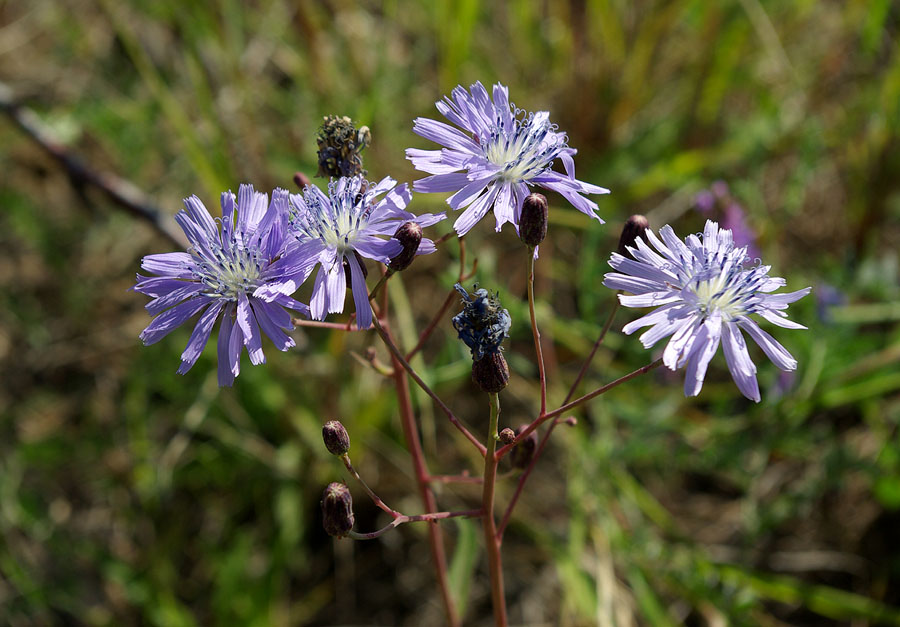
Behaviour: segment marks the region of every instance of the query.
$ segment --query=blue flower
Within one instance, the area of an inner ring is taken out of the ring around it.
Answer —
[[[222,219],[215,222],[199,198],[192,196],[184,200],[186,209],[175,216],[191,243],[189,251],[149,255],[142,259],[142,268],[158,276],[152,277],[137,276],[136,291],[152,297],[146,308],[155,318],[140,335],[145,345],[153,344],[197,314],[201,314],[182,355],[178,372],[183,375],[192,367],[207,344],[216,320],[221,317],[218,339],[218,380],[220,386],[230,386],[240,371],[240,355],[245,346],[253,364],[265,362],[261,339],[264,332],[282,352],[296,344],[284,331],[293,328],[287,308],[308,315],[308,307],[283,293],[266,302],[254,294],[261,287],[295,273],[303,259],[286,248],[294,239],[287,237],[288,191],[275,189],[270,205],[266,194],[255,192],[251,185],[241,185],[237,199],[230,191],[221,195]]]
[[[315,186],[306,186],[301,194],[291,194],[289,227],[298,244],[293,250],[304,261],[296,274],[265,286],[256,292],[257,296],[268,299],[292,293],[309,277],[316,265],[320,266],[314,285],[310,303],[311,317],[321,320],[329,313],[339,313],[343,311],[348,283],[346,273],[348,269],[355,306],[358,329],[368,328],[373,322],[361,256],[385,263],[402,251],[403,245],[392,236],[401,224],[412,221],[423,227],[430,226],[445,218],[444,214],[416,216],[405,209],[412,197],[406,184],[395,187],[397,182],[387,176],[375,185],[360,176],[342,177],[330,183],[328,195]],[[433,240],[422,238],[416,254],[427,254],[435,251]],[[375,198],[386,193],[380,201]]]
[[[501,307],[499,301],[496,296],[491,296],[486,289],[476,289],[472,298],[458,282],[454,287],[463,296],[464,310],[452,318],[453,327],[458,331],[458,336],[470,349],[474,361],[479,361],[486,355],[500,352],[502,342],[508,335],[511,324],[511,318],[507,310]]]
[[[714,221],[707,221],[703,236],[691,235],[682,242],[668,225],[660,230],[661,239],[647,229],[645,236],[658,252],[653,251],[643,240],[637,240],[637,248],[628,248],[634,261],[614,252],[609,264],[619,272],[606,274],[603,283],[607,288],[628,291],[634,295],[619,295],[620,303],[628,307],[657,307],[654,311],[626,325],[623,330],[627,335],[642,327],[651,327],[639,337],[645,348],[649,348],[661,339],[672,336],[663,353],[663,363],[672,370],[686,365],[685,395],[694,397],[700,392],[708,365],[721,341],[729,370],[740,391],[751,400],[760,401],[755,365],[751,360],[741,331],[746,332],[776,366],[785,371],[795,371],[797,363],[786,349],[749,317],[753,313],[778,326],[796,329],[807,328],[787,319],[786,307],[809,293],[811,287],[788,293],[771,293],[785,285],[785,279],[767,276],[771,266],[744,267],[748,259],[746,247],[735,247],[731,230],[721,229]]]
[[[549,120],[548,112],[527,113],[509,104],[507,87],[498,83],[493,88],[493,103],[482,83],[477,82],[467,91],[461,85],[453,90],[452,97],[435,103],[439,112],[461,129],[428,118],[416,118],[413,132],[446,147],[440,150],[407,149],[406,154],[416,168],[432,175],[414,182],[414,190],[424,192],[456,192],[446,201],[455,210],[466,208],[453,225],[459,235],[465,234],[493,208],[497,232],[509,221],[517,230],[524,200],[529,194],[529,187],[535,185],[558,192],[578,210],[602,222],[595,213],[598,205],[581,194],[607,194],[610,190],[574,179],[574,156],[577,151],[567,146],[567,138]],[[562,161],[566,174],[554,171],[550,168],[557,158]]]

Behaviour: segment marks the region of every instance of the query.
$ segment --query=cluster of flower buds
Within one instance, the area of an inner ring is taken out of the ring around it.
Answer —
[[[349,177],[367,173],[362,166],[361,151],[371,143],[371,133],[367,125],[357,128],[348,116],[326,116],[317,134],[318,154],[318,176],[338,178],[344,176]]]
[[[492,394],[499,393],[507,386],[509,379],[509,369],[501,348],[501,343],[508,335],[511,324],[511,318],[507,310],[502,308],[496,295],[491,295],[486,289],[476,289],[473,297],[457,283],[454,288],[463,296],[464,309],[452,319],[453,326],[457,330],[459,338],[470,348],[473,360],[472,379],[483,391]]]

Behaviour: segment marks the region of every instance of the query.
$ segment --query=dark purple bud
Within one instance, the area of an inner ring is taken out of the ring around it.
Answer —
[[[508,385],[510,374],[508,365],[502,353],[498,351],[485,354],[481,359],[473,361],[472,372],[472,380],[485,392],[491,394],[496,394],[503,390]]]
[[[321,503],[323,518],[323,526],[329,535],[340,538],[347,536],[355,523],[352,505],[352,497],[349,490],[345,484],[332,482],[325,489]]]
[[[507,427],[501,430],[499,434],[499,441],[504,445],[510,444],[514,441],[515,437],[515,433],[512,429]]]
[[[548,225],[548,202],[545,196],[539,193],[531,193],[524,201],[519,222],[519,237],[527,246],[534,247],[539,245],[546,236]]]
[[[390,259],[387,265],[392,271],[401,271],[406,269],[413,261],[422,239],[422,229],[420,225],[415,222],[409,221],[400,226],[395,233],[393,237],[403,246],[403,250],[394,257]]]
[[[299,171],[294,174],[293,179],[296,186],[302,190],[307,186],[311,184],[309,177],[304,173]]]
[[[516,444],[511,451],[510,456],[513,467],[522,469],[528,466],[534,455],[538,440],[536,431],[532,431],[530,434]],[[526,430],[528,425],[521,425],[515,432],[517,436]]]
[[[332,420],[325,423],[322,430],[323,440],[328,451],[332,454],[337,456],[341,456],[347,453],[350,447],[350,441],[348,433],[342,423],[336,420]]]
[[[637,248],[636,242],[638,238],[643,238],[649,226],[649,222],[645,216],[636,214],[631,216],[626,222],[623,228],[620,238],[617,251],[625,257],[632,258],[626,247]]]
[[[343,269],[345,274],[345,281],[347,289],[352,289],[352,274],[348,260],[344,257],[342,260]],[[353,253],[359,266],[361,268],[364,279],[368,277],[368,270],[363,258],[358,252],[354,250]]]

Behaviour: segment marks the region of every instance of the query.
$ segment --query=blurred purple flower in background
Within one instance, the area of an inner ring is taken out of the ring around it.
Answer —
[[[710,219],[720,219],[723,228],[732,231],[735,247],[747,247],[747,255],[752,259],[760,258],[761,254],[757,245],[757,236],[754,230],[748,224],[745,211],[730,193],[727,183],[721,180],[717,180],[711,184],[709,189],[702,190],[696,194],[694,202],[696,210]],[[719,208],[719,212],[714,211]]]
[[[299,255],[305,261],[295,274],[261,288],[256,294],[266,300],[292,293],[307,279],[316,265],[321,265],[314,284],[310,305],[312,318],[321,320],[329,313],[339,313],[343,311],[346,294],[348,270],[355,305],[358,328],[368,328],[373,322],[361,256],[385,263],[403,250],[403,245],[392,236],[401,224],[412,221],[424,228],[433,225],[446,217],[443,213],[416,216],[405,209],[412,197],[406,183],[396,188],[396,181],[387,176],[376,184],[368,183],[362,176],[342,177],[330,183],[328,195],[311,185],[304,188],[303,194],[290,194],[290,230],[297,240]],[[433,241],[423,237],[416,254],[428,254],[436,250]],[[382,200],[376,202],[376,196],[387,193]]]
[[[823,322],[828,323],[832,322],[832,318],[830,310],[832,307],[846,304],[847,300],[846,294],[837,288],[827,283],[818,283],[816,291],[816,309],[818,318]]]
[[[509,221],[518,230],[522,207],[530,186],[535,185],[558,192],[578,210],[602,222],[596,212],[598,205],[581,194],[607,194],[610,190],[574,179],[574,155],[578,151],[568,147],[566,134],[557,132],[546,111],[530,113],[517,109],[508,101],[508,88],[498,83],[493,88],[493,103],[482,83],[476,82],[468,91],[457,85],[451,97],[435,103],[438,111],[463,131],[441,122],[421,117],[414,121],[414,132],[445,147],[440,150],[407,149],[406,154],[416,168],[432,175],[414,182],[414,190],[422,192],[455,192],[446,202],[455,210],[466,208],[453,225],[460,237],[467,232],[493,208],[497,232]],[[553,171],[551,167],[557,158],[563,162],[565,174]]]
[[[251,185],[241,185],[235,206],[235,196],[229,191],[221,195],[222,217],[218,225],[196,195],[184,200],[186,209],[175,216],[191,243],[189,251],[149,255],[142,259],[142,268],[159,276],[149,277],[138,275],[134,289],[153,298],[145,307],[155,318],[140,335],[145,345],[153,344],[203,310],[183,353],[179,373],[184,374],[193,366],[207,343],[217,318],[222,317],[218,338],[218,381],[220,386],[230,386],[240,371],[240,354],[245,346],[253,364],[263,363],[265,359],[262,349],[261,330],[283,351],[294,346],[294,341],[283,331],[292,329],[291,316],[282,307],[308,314],[308,307],[283,293],[267,302],[254,295],[260,287],[280,281],[297,270],[304,260],[294,251],[286,250],[286,244],[293,243],[293,238],[286,238],[288,191],[275,189],[270,205],[266,194],[255,192]]]
[[[637,248],[628,248],[634,261],[614,252],[609,263],[618,272],[605,274],[604,286],[633,293],[619,296],[621,304],[628,307],[657,307],[654,311],[626,325],[623,330],[627,335],[643,327],[652,327],[639,337],[646,349],[662,339],[671,336],[663,354],[663,362],[671,371],[686,365],[685,395],[696,396],[701,390],[707,368],[721,341],[729,370],[740,391],[749,399],[760,402],[755,364],[751,361],[741,329],[750,336],[776,366],[785,371],[795,370],[797,363],[786,349],[747,316],[754,313],[780,327],[802,329],[806,327],[787,320],[783,310],[809,292],[810,288],[779,294],[770,293],[785,285],[785,279],[767,276],[771,266],[756,266],[745,270],[746,248],[736,246],[731,232],[708,220],[702,238],[692,234],[682,242],[668,225],[660,229],[660,238],[648,229],[645,236],[658,252],[653,251],[641,238],[637,240]]]

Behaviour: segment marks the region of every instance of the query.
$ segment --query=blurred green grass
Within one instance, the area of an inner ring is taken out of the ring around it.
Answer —
[[[561,430],[513,519],[504,549],[512,620],[532,624],[897,624],[900,620],[900,500],[898,274],[900,170],[900,11],[888,0],[850,3],[571,0],[563,3],[399,2],[89,2],[0,4],[0,75],[59,137],[94,166],[132,180],[170,215],[194,192],[212,207],[220,191],[250,180],[262,189],[288,185],[295,170],[315,172],[315,131],[324,114],[343,113],[371,127],[374,145],[364,154],[371,177],[416,178],[402,149],[427,143],[410,133],[413,117],[435,115],[432,103],[458,83],[503,81],[523,109],[547,109],[578,150],[579,177],[613,189],[600,203],[603,228],[553,199],[550,241],[541,246],[538,312],[550,351],[551,402],[561,400],[604,321],[612,296],[599,285],[621,221],[638,211],[685,234],[703,226],[692,197],[717,179],[726,180],[758,235],[763,257],[792,286],[814,285],[814,294],[791,308],[811,330],[779,335],[801,363],[795,377],[780,377],[770,363],[759,367],[764,400],[757,406],[740,399],[719,357],[698,400],[681,397],[681,377],[660,372],[612,392],[580,414],[578,428]],[[266,367],[246,367],[231,391],[214,387],[214,354],[206,354],[185,378],[174,374],[187,329],[146,350],[136,338],[148,319],[131,287],[141,255],[170,249],[162,237],[68,178],[11,124],[0,122],[0,300],[0,617],[7,624],[436,624],[441,616],[420,528],[403,529],[378,543],[331,542],[319,528],[318,501],[322,485],[343,475],[318,442],[322,422],[341,417],[352,431],[354,462],[393,507],[419,512],[390,389],[348,355],[376,343],[365,335],[297,330],[298,348],[287,355],[268,349]],[[468,239],[482,285],[500,289],[515,321],[527,320],[524,255],[514,235],[483,225]],[[454,279],[457,249],[450,246],[416,265],[393,293],[407,347]],[[445,324],[418,365],[477,433],[487,408],[473,403],[464,354]],[[504,417],[514,426],[534,411],[534,372],[527,324],[514,325],[509,356],[515,377],[504,399]],[[489,615],[485,571],[464,523],[446,529],[460,547],[453,577],[461,591],[470,573],[468,624],[483,624]],[[455,433],[417,396],[426,446],[435,473],[477,468]],[[584,385],[602,384],[648,360],[638,341],[612,334]],[[439,495],[448,509],[473,503],[473,489],[455,486]],[[816,306],[824,285],[839,290],[843,305]],[[359,498],[359,525],[375,528],[377,511]],[[441,210],[443,198],[419,195],[415,211]]]

